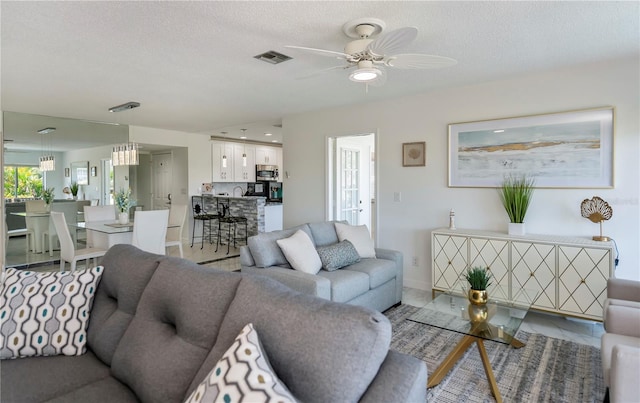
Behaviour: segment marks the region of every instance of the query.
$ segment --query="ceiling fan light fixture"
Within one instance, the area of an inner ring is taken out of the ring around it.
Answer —
[[[360,68],[351,73],[349,77],[350,80],[356,82],[369,82],[378,78],[382,73],[379,69],[375,68]]]

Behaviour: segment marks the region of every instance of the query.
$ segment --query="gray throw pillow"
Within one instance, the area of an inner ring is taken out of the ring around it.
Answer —
[[[322,263],[322,268],[328,271],[333,271],[360,261],[360,257],[354,245],[348,240],[343,240],[341,242],[327,246],[319,247],[317,249],[318,254]]]

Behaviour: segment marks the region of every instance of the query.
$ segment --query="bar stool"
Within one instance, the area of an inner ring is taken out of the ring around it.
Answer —
[[[247,241],[247,218],[234,216],[229,213],[229,199],[226,199],[227,203],[226,204],[218,198],[217,208],[218,206],[218,228],[216,240],[216,247],[215,252],[217,252],[219,245],[225,245],[222,241],[223,225],[226,225],[227,239],[227,254],[229,254],[232,241],[235,249],[237,246],[236,241],[243,238],[238,238],[237,233],[237,228],[239,224],[244,224],[244,239],[246,245]]]
[[[201,239],[201,249],[203,249],[204,241],[207,236],[205,236],[205,231],[207,231],[209,243],[213,243],[211,237],[212,225],[211,221],[218,219],[218,215],[209,213],[206,211],[204,203],[204,196],[192,196],[193,223],[191,247],[193,247],[196,238],[195,233],[195,228],[198,221],[202,221],[202,232],[200,237]]]

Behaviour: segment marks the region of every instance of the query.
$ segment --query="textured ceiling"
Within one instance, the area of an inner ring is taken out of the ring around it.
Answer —
[[[2,108],[8,111],[118,123],[208,134],[228,130],[230,138],[240,136],[240,127],[247,127],[250,138],[261,139],[266,130],[280,132],[274,127],[286,114],[386,99],[446,87],[483,82],[596,61],[639,56],[640,50],[640,2],[630,2],[372,2],[308,2],[223,2],[21,2],[1,1]],[[423,53],[447,56],[458,60],[458,65],[440,70],[388,70],[388,83],[365,92],[365,86],[348,81],[348,72],[337,70],[304,79],[296,78],[337,64],[333,59],[287,50],[284,45],[296,45],[340,51],[349,39],[341,32],[343,23],[363,16],[384,19],[388,31],[409,25],[419,28],[418,39],[401,53]],[[277,66],[259,61],[252,57],[272,49],[295,58]],[[107,108],[129,101],[139,101],[142,107],[112,115]]]

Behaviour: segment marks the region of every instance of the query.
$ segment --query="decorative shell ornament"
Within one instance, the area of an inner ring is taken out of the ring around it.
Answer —
[[[600,236],[593,236],[593,240],[600,241],[609,241],[610,238],[602,235],[602,221],[608,220],[612,217],[613,211],[609,204],[600,197],[595,196],[591,199],[586,199],[581,202],[581,215],[595,223],[600,223]]]

